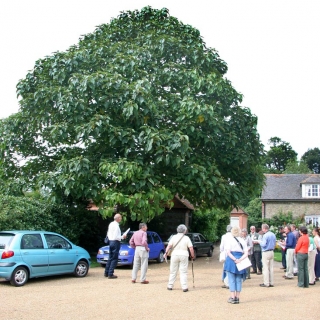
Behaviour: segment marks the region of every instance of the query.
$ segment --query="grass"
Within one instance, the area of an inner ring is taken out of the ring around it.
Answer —
[[[96,255],[91,255],[91,263],[90,268],[100,267],[100,265],[98,262],[97,264]]]
[[[282,260],[282,253],[277,251],[278,250],[275,250],[274,255],[274,260],[278,262],[281,262]]]

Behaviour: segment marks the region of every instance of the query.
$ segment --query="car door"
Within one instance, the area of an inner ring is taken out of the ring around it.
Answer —
[[[152,259],[156,259],[158,258],[161,251],[162,250],[164,249],[162,241],[158,235],[159,234],[153,233],[151,235],[153,241],[152,248]]]
[[[207,254],[209,250],[210,246],[208,242],[204,237],[204,236],[200,234],[198,235],[199,237],[199,242],[200,240],[199,244],[201,247],[201,254]]]
[[[148,232],[147,233],[147,239],[149,250],[150,248],[149,255],[149,259],[155,259],[155,254],[156,254],[154,246],[153,241],[152,233]]]
[[[203,237],[202,238],[202,239],[201,239],[199,234],[195,234],[193,237],[195,247],[197,248],[197,254],[200,255],[204,254],[205,252],[205,243],[201,240],[203,240]]]
[[[44,234],[48,249],[49,265],[48,272],[51,274],[70,273],[74,271],[75,262],[76,258],[76,254],[75,249],[73,249],[71,244],[67,240],[62,237],[58,235],[52,234]]]
[[[40,276],[48,273],[48,269],[49,262],[48,253],[48,249],[44,248],[43,241],[40,234],[36,233],[28,234],[28,233],[21,236],[20,251],[22,259],[30,268],[30,277]]]

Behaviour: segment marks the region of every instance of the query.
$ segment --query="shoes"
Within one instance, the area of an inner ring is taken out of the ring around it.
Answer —
[[[132,283],[136,283],[136,280],[131,280]]]
[[[233,301],[229,302],[232,304],[239,304],[239,299],[238,298],[234,298]]]
[[[220,287],[223,288],[229,289],[229,286],[224,285],[222,286]]]
[[[313,283],[309,283],[309,285],[315,285],[316,284],[315,280]]]
[[[257,275],[262,275],[262,273],[263,272],[259,271],[258,270]]]
[[[286,269],[282,270],[285,272],[286,272]]]
[[[115,275],[110,275],[112,276],[108,276],[108,279],[114,279],[119,278]]]
[[[174,290],[172,288],[168,287],[167,286],[167,290]]]
[[[264,284],[261,284],[258,286],[263,287],[270,287]]]
[[[279,269],[286,269],[286,267],[282,267]]]
[[[228,303],[231,303],[236,299],[231,297],[228,299]]]
[[[144,281],[142,281],[141,284],[148,284],[150,282],[146,280]]]
[[[287,280],[292,280],[294,278],[290,277],[284,276],[282,277]]]
[[[269,287],[274,287],[274,285],[269,285]]]
[[[188,289],[183,289],[183,292],[188,292]]]
[[[251,271],[252,274],[256,274],[258,272],[256,271]]]
[[[250,275],[249,277],[245,278],[247,279],[251,279]]]

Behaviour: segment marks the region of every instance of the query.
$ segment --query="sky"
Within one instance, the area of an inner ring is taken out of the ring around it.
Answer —
[[[0,118],[5,118],[19,111],[19,105],[16,93],[16,83],[25,77],[28,71],[33,69],[35,61],[58,51],[65,51],[72,45],[77,44],[81,35],[93,32],[96,26],[110,22],[110,18],[116,18],[122,11],[140,9],[148,5],[155,9],[168,8],[171,16],[198,29],[207,46],[216,49],[221,57],[228,65],[226,77],[231,81],[235,89],[244,95],[242,106],[250,108],[252,113],[258,117],[258,131],[265,150],[269,150],[268,139],[276,136],[289,143],[298,154],[298,159],[309,149],[320,148],[319,131],[320,100],[318,96],[320,92],[320,0],[200,0],[196,1],[166,0],[89,0],[12,0],[0,2],[0,68],[1,72],[0,83]]]

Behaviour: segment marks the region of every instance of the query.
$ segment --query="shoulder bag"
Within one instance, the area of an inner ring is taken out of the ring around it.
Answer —
[[[252,265],[250,259],[247,257],[240,262],[236,264],[236,266],[238,270],[239,271],[240,271],[249,267]],[[242,250],[243,253],[243,247],[242,245],[236,237],[234,237],[236,241],[237,241],[240,246]]]

